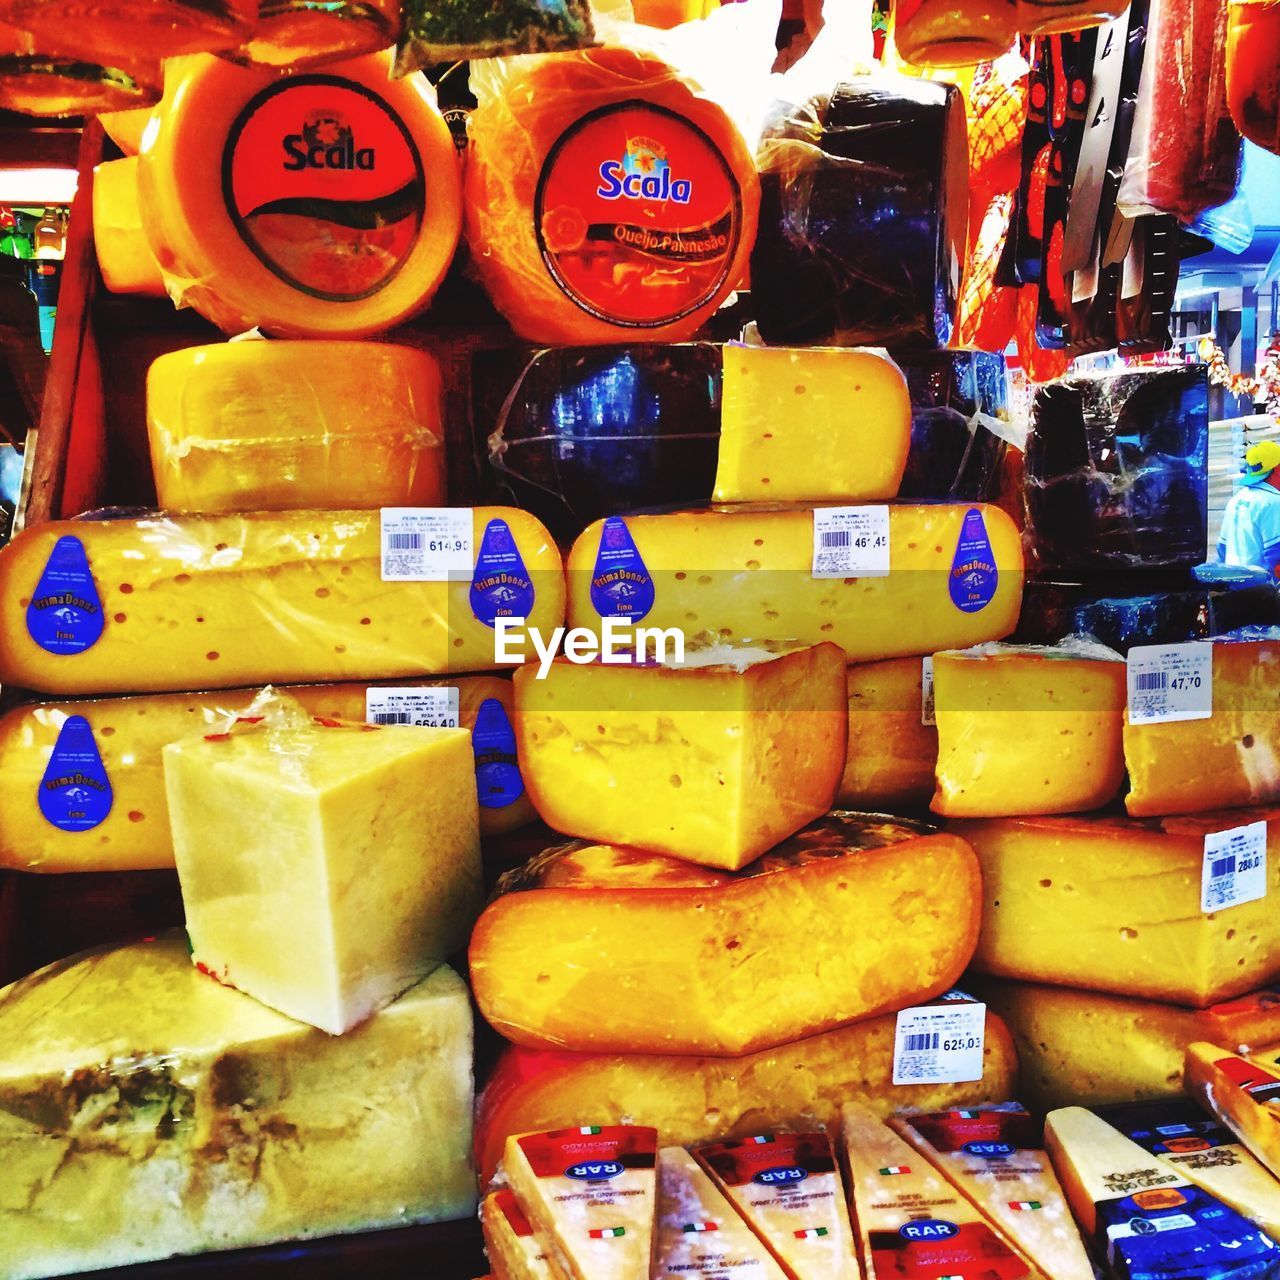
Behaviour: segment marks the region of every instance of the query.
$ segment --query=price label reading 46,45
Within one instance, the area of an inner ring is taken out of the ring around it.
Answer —
[[[1129,651],[1127,663],[1127,699],[1129,722],[1134,725],[1207,719],[1212,716],[1212,645],[1205,641],[1163,646],[1136,646]]]
[[[1267,822],[1259,821],[1247,825],[1207,834],[1204,839],[1204,857],[1202,873],[1202,911],[1207,913],[1265,898],[1267,890]]]
[[[812,577],[819,579],[887,576],[890,570],[890,544],[889,511],[887,506],[817,508],[813,513],[813,546]]]
[[[978,1081],[983,1075],[986,1005],[979,1002],[946,1001],[940,1004],[904,1009],[898,1015],[896,1028],[893,1083],[897,1085]]]

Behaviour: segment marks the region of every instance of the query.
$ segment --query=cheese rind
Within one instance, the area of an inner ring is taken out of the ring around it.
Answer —
[[[381,532],[378,512],[346,511],[142,518],[136,520],[53,522],[25,531],[0,552],[0,680],[16,686],[70,695],[233,687],[273,682],[377,679],[497,668],[493,628],[476,616],[471,593],[476,581],[384,582],[381,576]],[[534,595],[528,623],[548,633],[562,621],[564,584],[559,554],[540,522],[512,508],[472,508],[475,558],[489,529],[506,526]],[[61,542],[61,550],[81,553],[88,570],[76,573],[78,589],[91,591],[78,615],[79,637],[69,647],[47,633],[54,622],[41,620],[71,592],[59,586],[40,590],[46,567]],[[37,643],[31,625],[56,651]]]
[[[494,1270],[494,1280],[562,1280],[563,1273],[556,1269],[535,1234],[532,1226],[509,1188],[502,1188],[485,1196],[480,1206],[480,1217],[487,1255]]]
[[[597,1052],[743,1055],[938,996],[963,972],[973,946],[979,888],[973,855],[962,841],[920,825],[837,812],[806,828],[742,874],[711,873],[667,858],[622,848],[573,844],[556,849],[506,877],[475,928],[470,947],[471,978],[479,1006],[490,1023],[516,1044]],[[902,929],[892,903],[911,902],[912,929]]]
[[[905,376],[885,355],[870,351],[728,345],[724,347],[722,417],[714,501],[860,502],[895,498],[905,470],[911,436],[911,405]]]
[[[210,973],[289,1015],[337,1035],[355,1026],[462,947],[483,894],[472,753],[466,730],[373,726],[311,719],[299,708],[267,706],[264,714],[238,721],[229,731],[168,745],[162,752],[175,853],[194,961]]]
[[[1280,976],[1280,918],[1274,907],[1280,888],[1280,813],[1260,808],[1149,821],[1112,817],[1051,817],[958,821],[950,828],[973,845],[983,867],[984,921],[973,965],[982,972],[1204,1007],[1255,988]],[[1266,897],[1206,913],[1201,909],[1206,835],[1257,822],[1267,822]]]
[[[614,518],[628,532],[653,591],[653,605],[642,615],[645,627],[681,627],[688,637],[753,642],[768,640],[832,641],[844,647],[849,662],[865,662],[968,645],[1005,636],[1015,628],[1021,601],[1024,565],[1018,531],[1005,512],[991,506],[942,504],[933,506],[893,505],[889,510],[889,575],[814,579],[814,509],[719,510]],[[614,608],[599,595],[610,564],[599,560],[605,522],[596,522],[577,538],[567,560],[570,624],[600,632],[602,616],[593,600],[593,587],[604,608]],[[976,573],[979,580],[972,601],[964,580]]]
[[[1280,1079],[1256,1062],[1204,1042],[1188,1045],[1185,1068],[1188,1092],[1197,1097],[1229,1128],[1274,1176],[1280,1177]]]
[[[123,159],[106,162],[95,167],[93,185],[93,235],[99,268],[106,288],[111,292],[165,297],[165,288],[159,267],[142,228],[136,185],[137,157],[130,156]]]
[[[172,935],[60,962],[0,992],[0,1041],[7,1047],[0,1068],[0,1239],[4,1239],[4,1274],[13,1280],[116,1266],[161,1257],[466,1216],[476,1205],[468,1151],[472,1109],[472,1025],[465,983],[443,967],[375,1017],[340,1039],[303,1026],[202,975],[191,965],[184,937]]]
[[[823,644],[785,653],[724,650],[724,662],[680,667],[554,663],[545,673],[529,665],[515,674],[516,724],[526,785],[538,814],[556,831],[664,852],[696,863],[739,869],[830,807],[845,756],[846,727],[843,655],[835,645]]]

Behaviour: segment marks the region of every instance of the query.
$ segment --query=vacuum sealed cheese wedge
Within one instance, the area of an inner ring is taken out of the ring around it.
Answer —
[[[1197,1042],[1188,1047],[1186,1061],[1186,1080],[1188,1092],[1202,1101],[1243,1143],[1274,1176],[1280,1177],[1280,1078],[1250,1059],[1204,1042]]]
[[[137,159],[131,156],[120,160],[110,161],[95,167],[93,185],[93,235],[99,268],[106,288],[111,292],[165,297],[165,288],[160,270],[142,227],[137,192]]]
[[[233,335],[255,327],[279,337],[359,337],[397,325],[427,304],[449,265],[461,234],[461,187],[456,151],[429,84],[421,75],[391,82],[389,54],[330,64],[321,72],[280,76],[270,68],[248,69],[208,55],[189,59],[166,87],[166,109],[145,137],[138,171],[143,222],[171,296]]]
[[[57,694],[136,692],[232,687],[271,682],[373,679],[497,668],[494,623],[498,617],[520,617],[549,634],[563,618],[563,580],[558,552],[536,519],[509,508],[480,507],[471,509],[420,509],[405,522],[392,514],[385,535],[378,511],[297,512],[53,522],[26,531],[0,553],[0,681]],[[421,518],[451,547],[449,564],[422,558],[427,540]]]
[[[495,1276],[507,1280],[560,1280],[560,1273],[551,1269],[553,1265],[511,1189],[503,1187],[485,1196],[480,1207],[480,1217],[487,1254]]]
[[[472,982],[479,1006],[491,1024],[515,1043],[598,1052],[742,1055],[938,996],[961,974],[973,950],[979,889],[973,855],[963,841],[920,824],[838,811],[810,825],[743,872],[727,873],[636,850],[577,842],[550,850],[504,878],[473,933],[470,952]],[[903,929],[895,905],[910,898],[912,928]]]

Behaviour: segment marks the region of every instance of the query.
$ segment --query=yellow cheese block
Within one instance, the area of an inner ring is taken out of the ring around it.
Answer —
[[[510,1188],[502,1188],[485,1197],[479,1208],[486,1252],[495,1271],[496,1280],[562,1280],[563,1273],[554,1266]]]
[[[163,754],[175,855],[195,962],[220,980],[299,1020],[338,1035],[362,1021],[463,946],[482,902],[483,889],[472,755],[467,731],[406,726],[382,727],[308,717],[300,706],[279,700],[258,705],[228,730],[168,745]]]
[[[926,807],[934,792],[938,742],[937,728],[922,721],[922,659],[914,656],[851,666],[847,670],[849,725],[846,767],[837,792],[837,803],[845,808],[890,812]]]
[[[911,434],[912,412],[906,380],[897,366],[881,353],[847,349],[800,349],[729,344],[724,347],[721,430],[714,496],[716,501],[860,502],[895,498],[906,466]]]
[[[92,214],[94,241],[100,271],[106,288],[111,292],[166,297],[165,287],[160,270],[142,227],[137,192],[137,157],[130,157],[101,164],[94,169]]]
[[[1125,803],[1132,816],[1153,816],[1280,801],[1280,641],[1215,643],[1212,647],[1212,715],[1210,719],[1124,726],[1124,751],[1131,784]]]
[[[250,707],[256,689],[195,694],[159,694],[125,698],[33,704],[16,708],[0,719],[0,867],[44,873],[141,870],[174,866],[161,755],[163,746],[198,730],[210,730]],[[413,688],[436,689],[442,705],[456,689],[459,725],[475,732],[478,716],[506,727],[510,748],[474,743],[481,833],[488,836],[512,830],[534,819],[533,809],[520,783],[513,730],[511,682],[496,676],[470,676],[421,683]],[[365,720],[368,694],[379,695],[379,686],[345,684],[282,687],[313,715],[346,720]],[[105,796],[96,809],[85,811],[71,791],[105,779]],[[67,725],[78,717],[88,728]]]
[[[1081,987],[1201,1007],[1248,991],[1280,975],[1280,811],[1258,809],[1150,821],[1111,817],[1060,817],[956,821],[951,828],[974,846],[983,868],[984,920],[973,967],[985,973]],[[1202,910],[1206,836],[1266,821],[1265,896],[1207,912]]]
[[[98,113],[97,118],[107,135],[126,156],[136,156],[141,147],[142,137],[154,114],[153,107],[141,107],[135,109]]]
[[[279,510],[436,506],[445,501],[445,463],[440,370],[433,356],[420,349],[381,343],[326,341],[243,342],[193,347],[160,356],[150,367],[147,378],[147,416],[153,472],[160,506],[168,510],[211,513]]]
[[[836,645],[822,644],[778,654],[762,650],[717,648],[690,655],[683,666],[553,663],[544,675],[531,665],[515,675],[516,724],[526,786],[538,814],[556,831],[663,852],[694,862],[735,870],[829,809],[844,762],[846,733],[844,660]]]
[[[1023,559],[1018,531],[1007,515],[993,506],[891,506],[888,511],[890,572],[885,576],[814,578],[814,513],[812,508],[751,510],[747,508],[616,518],[590,525],[576,540],[567,558],[570,624],[600,633],[603,614],[626,616],[648,627],[683,629],[687,638],[737,642],[771,640],[830,641],[844,648],[850,662],[864,662],[967,645],[1003,637],[1015,627],[1022,597]]]
[[[1125,777],[1121,737],[1126,691],[1125,663],[1099,646],[1075,642],[1057,649],[988,645],[966,651],[937,653],[934,658],[934,686],[938,741],[937,785],[932,810],[947,816],[976,818],[1069,813],[1098,808],[1115,798]]]
[[[1205,1042],[1197,1042],[1188,1046],[1185,1069],[1187,1089],[1235,1133],[1254,1156],[1276,1177],[1280,1177],[1280,1078],[1252,1060]]]
[[[483,563],[472,581],[382,582],[379,513],[363,511],[317,512],[56,522],[28,529],[0,553],[0,682],[61,695],[235,687],[270,682],[376,679],[496,668],[494,629],[475,615],[473,602],[489,617],[502,606],[494,595],[504,575],[483,569],[485,539],[513,546],[523,568],[505,573],[528,586],[530,624],[548,633],[562,621],[564,587],[558,551],[537,519],[508,507],[473,508],[473,555]]]
[[[185,940],[179,934],[63,961],[0,991],[0,1168],[0,1239],[5,1243],[0,1269],[9,1280],[117,1266],[167,1256],[461,1217],[475,1210],[475,1191],[468,1150],[472,1111],[472,1026],[465,983],[442,967],[387,1009],[340,1039],[301,1025],[200,974],[189,961]]]

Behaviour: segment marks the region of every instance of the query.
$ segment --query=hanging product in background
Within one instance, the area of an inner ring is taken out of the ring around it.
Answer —
[[[1229,106],[1233,121],[1244,137],[1271,152],[1280,154],[1280,4],[1275,0],[1232,0],[1229,7],[1226,59],[1226,81]]]
[[[1018,4],[1013,0],[894,0],[894,40],[897,52],[906,63],[923,67],[958,67],[971,66],[997,58],[1011,47],[1017,36]]]
[[[1103,25],[1123,14],[1127,6],[1124,0],[1017,0],[1018,30],[1025,36],[1042,37],[1079,31]]]
[[[510,0],[486,0],[484,4],[443,3],[439,0],[406,0],[402,7],[402,30],[395,71],[402,76],[440,63],[509,55],[581,49],[597,43],[589,0]]]
[[[295,69],[341,58],[376,52],[394,43],[400,33],[400,0],[260,0],[253,37],[231,56],[238,60],[274,67]]]

